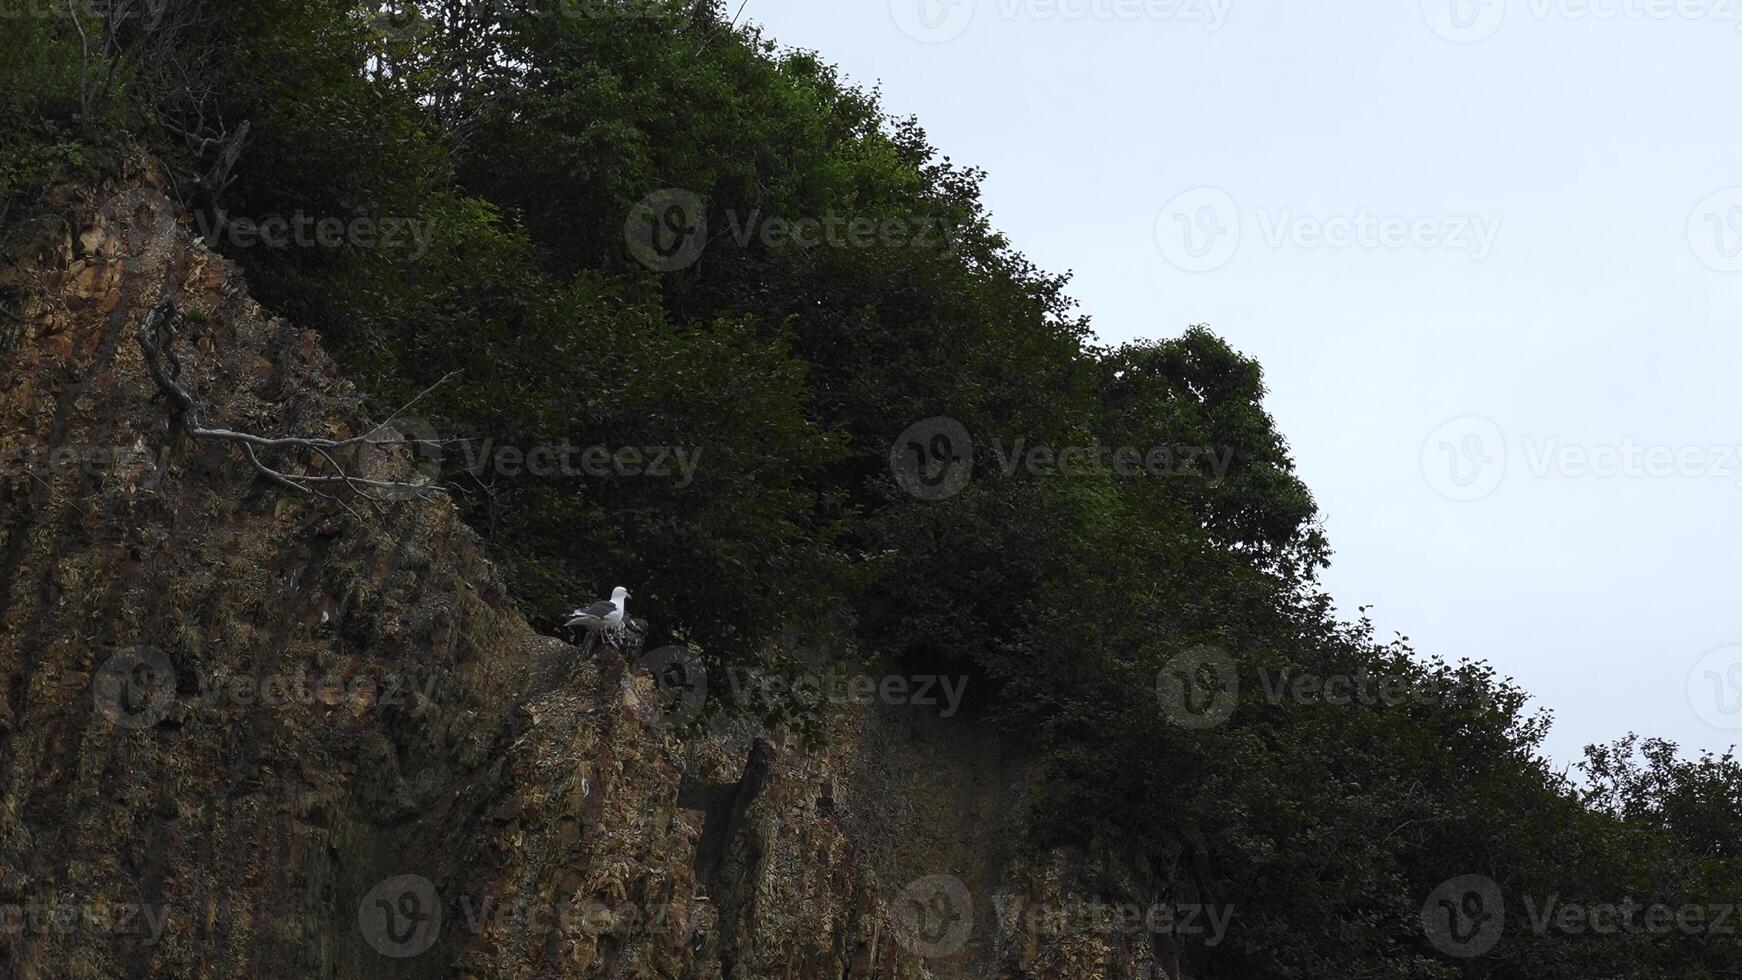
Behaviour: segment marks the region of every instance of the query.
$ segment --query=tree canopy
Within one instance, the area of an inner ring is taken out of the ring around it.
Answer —
[[[1736,974],[1735,930],[1575,929],[1532,915],[1543,902],[1713,908],[1738,899],[1742,769],[1731,755],[1685,760],[1672,744],[1630,737],[1590,750],[1580,779],[1552,769],[1537,752],[1549,719],[1484,663],[1446,663],[1337,617],[1316,578],[1331,556],[1312,499],[1265,407],[1261,367],[1202,326],[1167,340],[1101,347],[1066,293],[1067,278],[1038,270],[990,225],[979,180],[815,54],[781,48],[713,3],[613,0],[576,6],[524,0],[362,3],[351,0],[183,0],[10,21],[0,70],[0,242],[14,242],[44,213],[54,186],[95,176],[135,145],[163,158],[213,244],[243,264],[262,302],[321,331],[353,377],[385,407],[459,371],[416,408],[444,441],[442,475],[537,623],[620,582],[635,590],[638,612],[721,667],[795,670],[782,637],[824,638],[913,670],[960,669],[996,692],[985,710],[1045,761],[1030,828],[1034,848],[1082,847],[1148,870],[1174,897],[1233,909],[1224,941],[1188,950],[1207,975],[1246,978],[1711,978]],[[1463,896],[1452,896],[1449,939],[1430,929],[1444,885],[1474,876],[1502,893],[1510,925],[1491,949],[1459,945]],[[276,219],[308,232],[281,246],[258,234]]]

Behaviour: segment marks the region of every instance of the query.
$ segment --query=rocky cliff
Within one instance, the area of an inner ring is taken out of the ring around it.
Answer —
[[[208,426],[345,439],[371,430],[360,400],[311,335],[251,302],[239,271],[195,240],[150,163],[137,160],[116,184],[67,199],[62,223],[0,277],[17,316],[0,331],[0,974],[26,978],[197,977],[659,977],[664,978],[1177,977],[1170,930],[1084,920],[1087,881],[1117,881],[1121,894],[1160,895],[1142,871],[1082,855],[1026,855],[1018,845],[1025,773],[1021,755],[971,716],[921,704],[870,703],[835,712],[826,748],[808,749],[780,733],[737,729],[684,739],[639,651],[587,653],[527,627],[474,538],[445,500],[404,499],[365,513],[262,477],[237,446],[189,437],[147,374],[134,331],[161,296],[187,311],[178,352]],[[372,477],[411,476],[408,455],[376,447],[352,462]],[[286,452],[284,463],[312,469],[320,460]]]

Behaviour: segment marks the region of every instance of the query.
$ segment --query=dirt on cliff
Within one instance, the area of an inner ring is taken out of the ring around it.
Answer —
[[[838,712],[822,750],[763,730],[680,738],[648,672],[608,649],[591,655],[527,627],[473,535],[445,500],[403,500],[366,514],[264,479],[237,447],[189,437],[147,374],[134,332],[149,307],[166,295],[188,314],[179,353],[207,423],[249,432],[346,438],[371,430],[362,402],[309,332],[269,315],[250,299],[239,269],[194,239],[150,162],[136,159],[113,185],[67,200],[62,224],[0,275],[11,319],[0,331],[0,757],[0,975],[25,978],[204,977],[658,977],[662,978],[1177,977],[1165,936],[1079,929],[1042,934],[1018,922],[1020,909],[1071,904],[1086,858],[1022,853],[1022,753],[968,713],[882,704]],[[411,473],[411,456],[377,448],[356,465],[388,479]],[[1120,870],[1136,892],[1154,888],[1139,869]]]

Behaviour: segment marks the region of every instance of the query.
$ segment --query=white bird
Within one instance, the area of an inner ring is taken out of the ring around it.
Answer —
[[[597,602],[576,609],[569,614],[565,626],[569,628],[584,627],[594,636],[602,632],[621,633],[626,619],[626,602],[630,594],[626,588],[619,586],[613,590],[611,599]]]

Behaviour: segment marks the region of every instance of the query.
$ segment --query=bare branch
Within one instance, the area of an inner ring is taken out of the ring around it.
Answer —
[[[407,444],[412,440],[379,437],[375,434],[417,401],[454,376],[454,372],[445,376],[363,435],[342,439],[284,436],[264,436],[223,428],[209,428],[202,424],[198,399],[181,380],[182,365],[174,351],[180,314],[171,298],[166,296],[153,305],[142,321],[136,335],[148,373],[162,395],[172,400],[172,416],[189,435],[199,439],[240,444],[253,467],[272,481],[293,490],[337,502],[354,516],[361,516],[341,498],[321,491],[320,487],[341,487],[354,497],[366,501],[379,516],[382,504],[403,495],[424,500],[441,488],[407,481],[374,479],[354,474],[333,454],[336,450]],[[292,472],[269,465],[260,459],[258,450],[301,450],[316,453],[333,472],[329,473]]]

